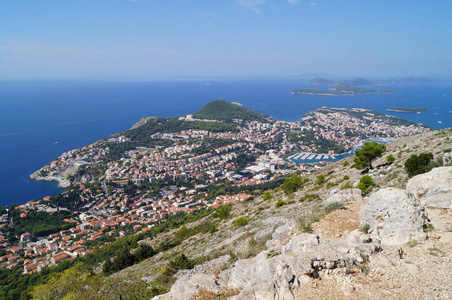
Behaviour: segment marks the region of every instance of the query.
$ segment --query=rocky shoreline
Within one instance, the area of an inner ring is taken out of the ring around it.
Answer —
[[[66,188],[70,186],[71,186],[71,181],[67,179],[59,179],[58,177],[52,176],[41,176],[37,174],[41,171],[39,169],[28,176],[30,180],[41,181],[54,182],[58,182],[58,187],[62,188]]]

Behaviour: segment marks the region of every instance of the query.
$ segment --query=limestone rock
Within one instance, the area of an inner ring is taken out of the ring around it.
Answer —
[[[218,284],[217,284],[213,275],[209,275],[197,273],[192,275],[188,277],[179,278],[174,284],[171,288],[170,292],[166,294],[157,296],[151,299],[154,300],[180,300],[191,299],[198,293],[200,288],[219,293],[221,290]]]
[[[404,190],[393,188],[385,188],[374,193],[368,198],[368,202],[361,207],[360,216],[360,223],[362,227],[367,224],[371,227],[369,231],[374,236],[380,238],[383,244],[390,245],[397,245],[404,244],[410,241],[420,241],[426,239],[426,235],[423,231],[423,227],[427,215],[423,207],[417,199],[407,194]]]
[[[344,203],[360,201],[362,200],[362,194],[361,190],[356,188],[354,188],[350,189],[340,190],[333,194],[328,197],[324,202],[324,204],[327,204],[335,202],[340,202]]]
[[[267,257],[267,252],[262,252],[254,258],[239,260],[231,271],[227,289],[240,289],[242,293],[230,299],[288,300],[297,298],[295,297],[309,277],[316,277],[319,271],[341,268],[345,274],[347,268],[362,262],[364,257],[379,251],[380,247],[379,241],[373,241],[368,235],[358,231],[354,231],[350,234],[329,243],[320,239],[318,235],[312,234],[301,234],[293,237],[290,242],[280,248],[280,254],[273,257]]]
[[[427,173],[418,175],[410,179],[407,184],[407,193],[420,200],[423,205],[429,207],[452,209],[452,167],[440,167],[434,169]]]
[[[272,235],[272,239],[266,242],[266,246],[269,248],[279,247],[287,243],[290,238],[292,235],[296,230],[297,226],[296,222],[292,219],[288,219],[284,225],[280,226],[274,231]]]

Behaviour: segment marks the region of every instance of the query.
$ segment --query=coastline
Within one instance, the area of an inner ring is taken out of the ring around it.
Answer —
[[[57,182],[59,188],[66,188],[70,186],[71,184],[71,182],[70,181],[66,179],[62,179],[58,177],[52,176],[39,176],[38,173],[41,170],[37,170],[28,176],[29,179],[35,181],[36,181]]]
[[[260,112],[268,114],[276,119],[295,121],[311,110],[324,106],[331,107],[337,106],[369,108],[384,113],[389,106],[425,106],[425,99],[429,99],[429,112],[420,114],[404,113],[402,117],[438,129],[452,127],[452,109],[450,100],[452,93],[452,87],[449,82],[421,85],[414,84],[398,85],[401,94],[383,96],[359,95],[352,97],[343,97],[344,101],[337,102],[341,98],[329,97],[315,97],[307,95],[298,100],[289,92],[300,83],[300,79],[289,79],[282,81],[269,80],[263,85],[258,81],[233,82],[221,81],[207,89],[197,89],[205,82],[178,82],[160,83],[150,82],[142,83],[130,82],[118,84],[114,82],[103,82],[87,84],[81,84],[74,81],[59,83],[55,90],[55,82],[43,81],[31,85],[27,82],[0,82],[0,86],[4,89],[5,97],[12,100],[5,103],[0,113],[5,124],[0,135],[2,164],[1,179],[4,185],[0,195],[3,200],[2,204],[24,203],[34,198],[53,194],[58,181],[43,181],[41,186],[38,181],[29,179],[30,174],[68,150],[79,148],[117,132],[128,129],[145,115],[164,117],[176,117],[191,113],[194,108],[201,107],[207,99],[214,99],[220,95],[226,99],[238,100],[247,107],[253,107]],[[41,115],[33,114],[33,107],[42,99],[47,99]],[[22,100],[20,90],[26,87],[33,92],[33,97]],[[108,91],[114,91],[115,98],[132,97],[134,101],[113,101]],[[96,102],[89,97],[94,87],[96,92]],[[22,119],[34,121],[17,124],[13,121]],[[186,98],[181,98],[180,94],[192,90],[197,92],[188,93]],[[63,97],[67,97],[65,108],[60,105]],[[90,112],[86,114],[86,105],[90,106]],[[273,99],[281,99],[277,104]],[[236,98],[239,92],[241,99]],[[66,109],[71,114],[65,114]],[[41,127],[36,128],[37,122]],[[101,117],[108,113],[107,117]]]

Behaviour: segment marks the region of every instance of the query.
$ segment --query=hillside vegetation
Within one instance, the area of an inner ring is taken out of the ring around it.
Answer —
[[[174,283],[180,288],[184,285],[184,290],[172,290],[172,296],[179,295],[177,299],[190,299],[187,295],[192,290],[191,299],[253,299],[245,296],[234,296],[244,292],[240,289],[197,289],[193,283],[198,277],[200,286],[205,287],[208,281],[205,276],[213,276],[221,285],[231,280],[227,275],[234,267],[257,261],[269,261],[280,256],[281,247],[289,247],[292,238],[308,232],[333,241],[355,230],[369,231],[356,221],[360,206],[367,201],[366,197],[343,203],[326,201],[340,190],[354,192],[364,176],[370,177],[372,184],[364,186],[371,196],[377,190],[389,187],[404,189],[409,177],[404,165],[410,157],[432,152],[432,161],[439,165],[451,163],[443,160],[452,147],[452,129],[446,129],[403,138],[386,145],[386,151],[372,162],[374,169],[367,174],[353,167],[354,156],[339,161],[304,177],[293,175],[281,187],[266,191],[263,195],[232,206],[223,207],[214,213],[204,213],[176,222],[171,222],[172,226],[156,229],[146,234],[126,238],[124,243],[120,240],[94,252],[94,256],[101,255],[118,265],[118,258],[127,256],[130,262],[115,268],[120,271],[111,275],[111,267],[108,273],[102,272],[103,263],[91,256],[87,258],[93,265],[75,265],[63,272],[41,279],[41,284],[35,287],[32,294],[35,299],[58,299],[65,296],[69,299],[150,299],[154,296],[168,292]],[[401,246],[396,261],[391,251],[397,252],[397,248],[383,248],[391,259],[391,263],[388,267],[381,261],[379,266],[372,257],[370,264],[368,257],[350,267],[347,274],[330,273],[325,270],[303,279],[311,284],[303,285],[303,292],[307,299],[325,299],[334,292],[338,299],[345,299],[352,294],[361,299],[372,299],[384,296],[384,289],[392,290],[394,298],[403,298],[404,293],[413,293],[413,289],[405,288],[410,284],[395,277],[396,272],[401,272],[406,281],[411,278],[406,269],[412,264],[419,265],[425,275],[411,268],[414,276],[427,276],[436,272],[452,262],[450,244],[438,243],[433,245],[427,240],[425,246],[416,246],[418,242]],[[447,296],[430,278],[415,284],[429,298],[436,292]],[[130,254],[135,254],[137,245],[145,243],[155,249],[147,259],[144,254],[134,261]],[[439,225],[430,225],[425,228],[429,235],[442,234]],[[439,281],[446,285],[448,276],[445,272]],[[395,290],[390,288],[392,282],[400,287]],[[371,280],[378,275],[381,281]],[[444,209],[443,216],[451,213]],[[366,294],[367,289],[376,296]],[[268,287],[260,286],[263,291]],[[117,253],[110,256],[106,253]],[[342,286],[337,280],[344,282]]]

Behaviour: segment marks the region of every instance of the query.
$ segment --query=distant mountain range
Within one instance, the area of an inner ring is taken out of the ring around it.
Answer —
[[[407,84],[424,83],[428,83],[439,82],[442,80],[423,77],[403,77],[397,76],[399,77],[390,77],[386,79],[382,80],[370,81],[365,79],[359,78],[352,80],[340,80],[338,81],[317,77],[309,81],[309,84],[314,85],[333,85],[340,84],[350,86],[378,85],[383,84]]]

